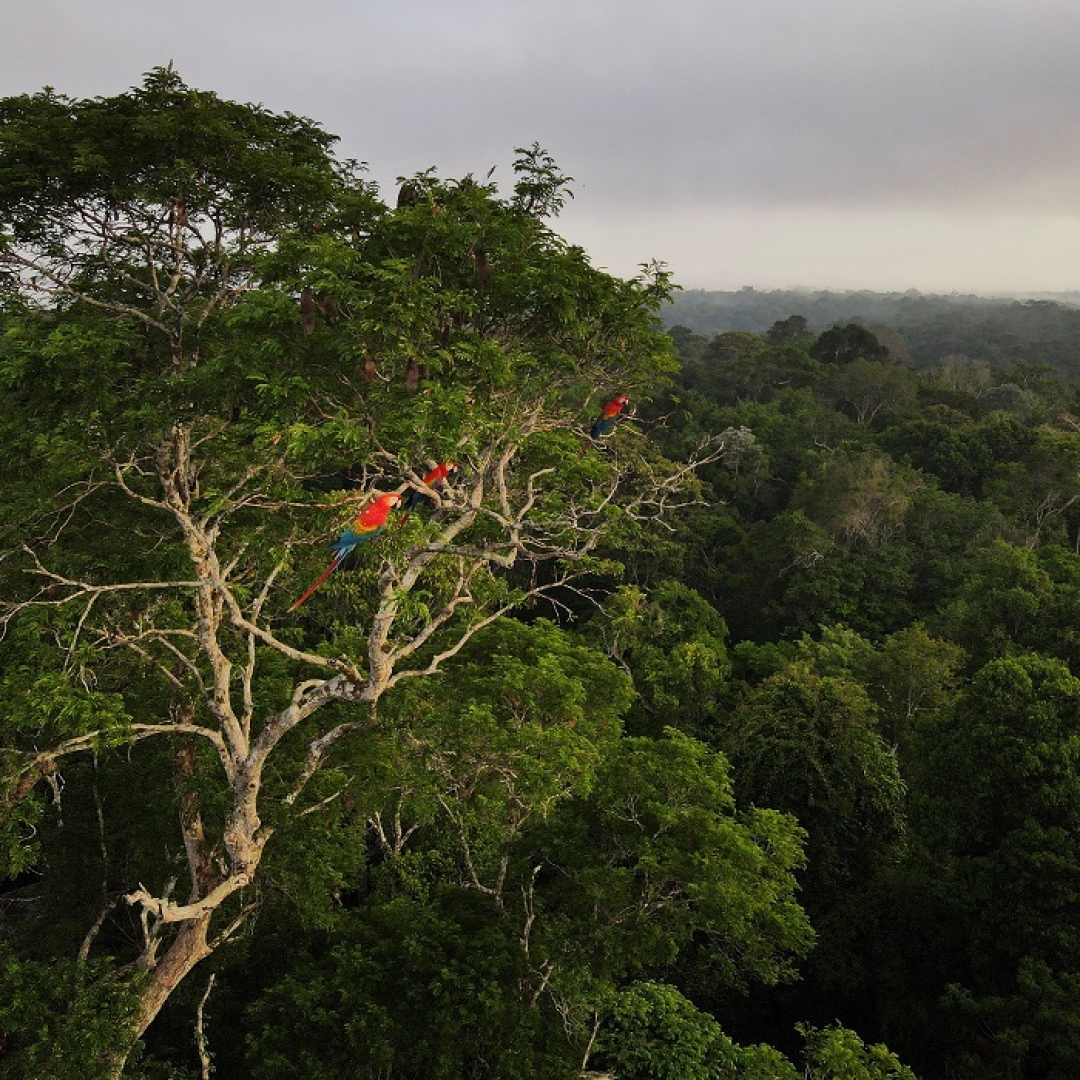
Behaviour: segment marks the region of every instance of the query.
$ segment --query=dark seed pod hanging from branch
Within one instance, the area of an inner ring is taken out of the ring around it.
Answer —
[[[490,273],[490,267],[484,250],[478,245],[471,248],[470,255],[474,263],[477,274],[482,281],[486,281]]]
[[[418,389],[419,379],[419,374],[417,365],[414,359],[410,358],[406,363],[405,376],[405,382],[406,390],[410,395],[416,393]]]
[[[314,331],[316,306],[313,294],[310,287],[304,287],[300,295],[300,307],[305,335],[311,335]]]
[[[418,188],[412,181],[407,181],[400,187],[397,198],[397,207],[401,208],[418,205],[420,199],[420,193]]]
[[[376,378],[377,372],[376,363],[374,357],[369,354],[365,358],[363,368],[363,377],[366,381],[371,382]]]

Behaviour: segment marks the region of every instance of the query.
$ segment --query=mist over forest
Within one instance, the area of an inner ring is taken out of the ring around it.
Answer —
[[[893,354],[918,369],[925,369],[947,355],[957,354],[998,365],[1042,363],[1059,375],[1080,375],[1080,291],[1016,297],[926,294],[911,290],[901,293],[813,290],[760,290],[748,287],[735,291],[684,290],[676,293],[660,314],[666,326],[683,325],[698,335],[708,336],[734,331],[763,333],[776,322],[797,314],[805,318],[809,329],[819,333],[836,324],[852,322],[864,325],[888,341]]]

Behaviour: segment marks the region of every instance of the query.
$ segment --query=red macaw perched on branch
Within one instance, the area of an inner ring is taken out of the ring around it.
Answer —
[[[427,473],[423,478],[423,482],[428,488],[439,489],[443,487],[450,473],[458,470],[458,464],[452,461],[441,463]],[[404,512],[399,521],[399,527],[404,525],[411,511],[422,505],[431,503],[431,497],[419,488],[411,488],[407,494],[403,508]]]
[[[624,394],[619,394],[604,405],[601,414],[595,421],[591,429],[590,436],[594,440],[598,440],[607,436],[613,431],[625,407],[629,401],[629,397]]]
[[[307,591],[291,606],[289,610],[295,610],[305,602],[357,546],[372,539],[385,529],[390,512],[401,502],[402,496],[395,491],[381,496],[365,505],[359,512],[354,521],[331,546],[335,553],[329,565]]]

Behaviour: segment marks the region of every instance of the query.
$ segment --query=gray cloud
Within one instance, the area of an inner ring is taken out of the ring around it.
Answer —
[[[368,161],[379,184],[434,164],[444,176],[499,167],[495,178],[509,184],[512,147],[538,139],[577,180],[578,199],[564,219],[599,258],[626,273],[622,249],[632,220],[655,255],[656,227],[667,227],[672,264],[707,268],[701,237],[722,234],[743,246],[743,265],[768,276],[740,222],[754,221],[760,250],[774,252],[773,283],[815,270],[804,251],[825,219],[840,250],[817,263],[821,274],[840,274],[846,249],[850,274],[869,273],[872,263],[859,237],[925,228],[926,261],[904,257],[905,286],[928,287],[929,271],[948,265],[960,290],[991,281],[982,244],[980,260],[942,259],[940,222],[945,214],[955,244],[978,229],[998,229],[1014,274],[1036,262],[1047,233],[1016,222],[1057,222],[1055,236],[1072,235],[1080,170],[1080,5],[1064,0],[673,0],[664,5],[628,0],[313,0],[309,4],[141,0],[40,0],[20,10],[0,45],[0,94],[32,91],[47,83],[76,96],[114,93],[139,82],[144,70],[172,59],[190,84],[312,117],[340,136],[342,152]],[[1079,250],[1054,247],[1056,287],[1068,287]]]

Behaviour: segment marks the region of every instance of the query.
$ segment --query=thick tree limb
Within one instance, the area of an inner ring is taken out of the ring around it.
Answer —
[[[213,914],[224,901],[251,883],[252,872],[233,873],[217,885],[204,896],[193,902],[185,904],[177,904],[165,897],[155,897],[142,886],[124,896],[125,901],[133,907],[137,904],[163,924],[176,923],[202,919]]]

